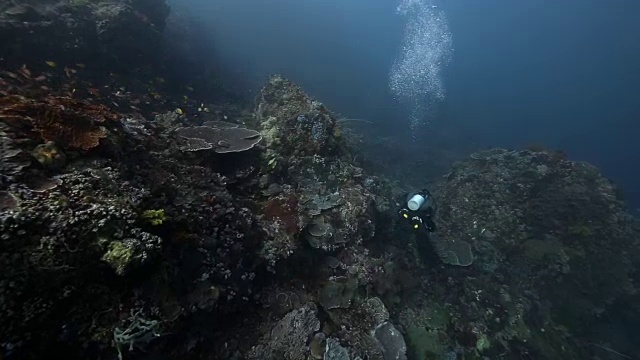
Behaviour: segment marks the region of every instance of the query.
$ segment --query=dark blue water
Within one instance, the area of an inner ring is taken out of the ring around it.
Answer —
[[[430,2],[444,12],[453,40],[452,61],[441,72],[447,100],[437,114],[426,114],[432,128],[458,133],[460,143],[449,146],[496,146],[520,148],[533,144],[566,151],[571,159],[592,162],[622,188],[633,209],[640,206],[640,120],[640,6],[640,2],[632,0],[567,0],[552,2],[540,0],[487,0],[481,1],[450,0]],[[392,97],[389,87],[389,71],[401,51],[405,19],[396,13],[397,1],[383,0],[277,0],[266,2],[257,0],[219,1],[190,0],[173,6],[191,10],[193,16],[205,24],[206,31],[198,41],[205,47],[214,47],[226,76],[242,86],[247,91],[256,91],[270,73],[279,72],[297,82],[331,108],[349,117],[365,118],[376,122],[381,129],[405,134],[409,128],[408,111]]]
[[[495,0],[472,2],[460,0],[443,1],[455,43],[455,55],[446,76],[451,119],[471,133],[483,144],[516,147],[529,143],[540,143],[566,151],[572,159],[588,161],[600,167],[603,172],[621,186],[634,207],[640,206],[640,141],[640,86],[640,13],[640,2],[620,0],[590,0],[549,2],[538,0],[517,1]]]

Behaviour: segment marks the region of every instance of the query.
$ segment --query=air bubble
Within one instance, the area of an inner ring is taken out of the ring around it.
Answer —
[[[409,114],[411,128],[415,129],[426,122],[435,105],[444,101],[446,96],[441,73],[451,60],[452,49],[452,36],[449,30],[444,12],[437,7],[429,0],[403,0],[397,9],[397,13],[406,18],[402,47],[392,67],[389,77],[389,84],[394,97],[406,107]]]

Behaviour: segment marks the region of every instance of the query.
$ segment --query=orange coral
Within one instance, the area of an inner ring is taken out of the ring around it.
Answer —
[[[42,141],[53,141],[61,147],[88,150],[98,146],[100,139],[106,137],[106,131],[100,124],[118,119],[118,115],[103,105],[93,104],[89,102],[62,96],[46,96],[42,99],[36,100],[17,95],[0,98],[0,119],[14,127],[25,130],[32,135],[36,135]]]

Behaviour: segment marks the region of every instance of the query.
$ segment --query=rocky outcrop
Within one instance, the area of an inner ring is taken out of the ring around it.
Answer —
[[[427,295],[402,311],[400,324],[408,339],[410,353],[420,357],[445,357],[460,351],[492,357],[507,351],[510,358],[517,358],[523,354],[537,358],[585,359],[594,353],[601,342],[601,328],[627,321],[617,310],[618,304],[634,308],[640,251],[640,228],[637,220],[628,213],[614,186],[591,165],[567,160],[562,154],[554,153],[495,149],[474,154],[467,160],[457,163],[436,191],[439,207],[436,221],[441,241],[448,242],[464,241],[470,244],[476,259],[468,268],[437,267],[430,272],[424,291]],[[615,346],[619,350],[629,350]]]
[[[161,52],[161,36],[169,9],[164,0],[114,0],[92,1],[74,0],[70,1],[54,0],[7,0],[0,3],[0,49],[6,66],[11,67],[23,64],[43,66],[45,61],[52,61],[62,65],[89,64],[112,70],[129,71],[155,63]]]
[[[372,237],[374,231],[372,207],[373,196],[365,185],[365,176],[360,168],[353,166],[348,150],[340,135],[336,117],[321,103],[312,99],[293,83],[279,76],[274,76],[262,90],[256,113],[266,145],[265,160],[265,173],[260,179],[264,195],[263,218],[273,240],[264,244],[263,254],[273,265],[278,259],[287,257],[300,247],[305,246],[330,251],[349,246],[360,245],[362,241]]]
[[[545,152],[494,150],[478,153],[456,165],[434,191],[438,205],[435,250],[443,259],[425,260],[416,248],[419,241],[430,244],[426,236],[401,230],[388,181],[362,171],[336,117],[327,107],[281,76],[273,76],[258,96],[255,116],[227,116],[222,104],[217,112],[175,110],[149,119],[121,114],[101,97],[85,98],[67,85],[60,94],[49,81],[45,90],[25,66],[16,73],[8,73],[0,102],[0,276],[0,346],[3,359],[39,359],[53,351],[66,358],[146,358],[161,355],[171,358],[326,359],[423,359],[539,358],[586,359],[593,353],[606,324],[639,320],[636,290],[640,232],[637,221],[628,214],[614,187],[594,167]],[[19,91],[27,80],[39,92]]]
[[[185,140],[195,139],[183,129],[193,129],[194,118],[171,111],[152,120],[126,117],[94,101],[34,93],[5,96],[0,103],[0,115],[3,119],[1,156],[4,172],[0,192],[0,265],[5,269],[0,276],[0,314],[4,321],[0,336],[4,358],[38,358],[50,349],[64,349],[66,356],[135,358],[145,352],[167,352],[177,357],[192,352],[231,351],[244,355],[251,345],[263,344],[275,360],[285,350],[293,359],[310,353],[306,337],[316,335],[331,344],[330,354],[368,354],[378,359],[386,352],[404,353],[404,341],[388,325],[374,337],[376,326],[389,321],[375,322],[382,310],[370,308],[372,304],[385,309],[381,301],[361,301],[358,297],[381,266],[368,256],[364,245],[373,238],[375,208],[370,179],[352,163],[348,150],[340,138],[333,115],[291,83],[279,77],[266,85],[257,121],[263,121],[262,134],[224,121],[202,124],[214,133],[209,150],[185,151]],[[275,307],[289,312],[269,335],[228,332],[235,325],[219,319],[238,317],[268,327]],[[304,288],[290,288],[291,272],[297,273],[301,258],[316,264],[295,275]],[[337,326],[351,319],[364,319],[363,325],[345,332]],[[316,319],[315,308],[336,313],[331,321]],[[282,139],[277,143],[267,139],[265,146],[257,144],[265,133]],[[276,94],[297,93],[296,99],[272,100]],[[295,330],[301,313],[310,328]],[[208,341],[213,338],[239,344],[238,348]],[[296,144],[303,136],[317,142],[313,145]],[[212,325],[225,333],[212,337]],[[292,117],[282,116],[284,108],[292,110]],[[295,336],[295,347],[284,344]],[[320,331],[320,323],[335,330]],[[274,307],[258,306],[262,300]]]
[[[597,308],[605,308],[621,296],[628,295],[635,290],[632,278],[639,254],[638,224],[628,212],[612,183],[602,176],[596,168],[586,163],[568,161],[556,155],[542,152],[494,150],[473,155],[472,160],[456,165],[439,191],[440,207],[438,221],[443,225],[441,235],[446,241],[465,240],[472,243],[478,256],[476,266],[488,273],[509,272],[511,280],[522,290],[535,290],[541,297],[553,299],[554,307],[568,320],[571,314],[576,321],[583,321]],[[577,293],[584,294],[579,307],[574,298]]]

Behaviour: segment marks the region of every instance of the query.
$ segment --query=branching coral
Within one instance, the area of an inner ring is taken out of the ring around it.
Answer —
[[[71,148],[89,150],[98,146],[101,139],[106,137],[106,131],[100,124],[116,120],[118,115],[102,105],[90,103],[86,101],[60,96],[48,96],[37,100],[15,95],[0,98],[0,119],[13,127],[25,132],[31,137],[43,141],[52,141],[65,148]]]
[[[155,320],[149,320],[142,318],[140,314],[136,312],[129,320],[130,324],[125,329],[116,327],[113,332],[113,337],[118,353],[118,359],[123,359],[122,348],[126,346],[129,351],[133,351],[135,347],[139,347],[149,342],[160,335],[158,332],[159,325],[159,321]]]

